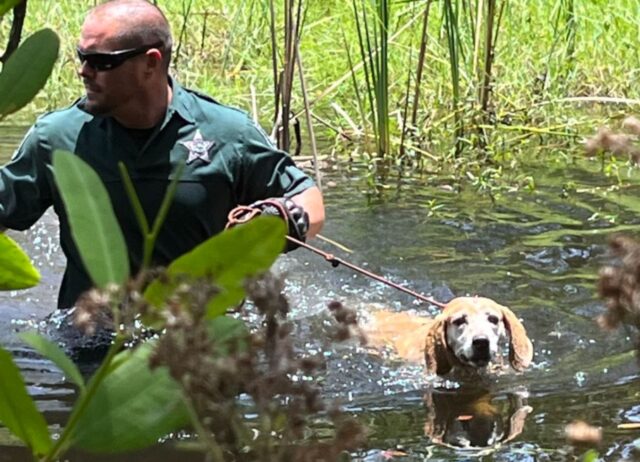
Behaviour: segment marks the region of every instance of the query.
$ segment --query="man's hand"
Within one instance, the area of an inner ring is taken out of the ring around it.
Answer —
[[[288,235],[300,241],[304,242],[309,228],[309,217],[307,213],[301,206],[286,198],[271,198],[255,202],[247,206],[242,206],[234,208],[229,214],[227,228],[231,227],[239,223],[246,222],[259,215],[266,215],[277,216],[283,219],[287,223],[288,229]],[[287,239],[285,252],[289,252],[299,246]]]

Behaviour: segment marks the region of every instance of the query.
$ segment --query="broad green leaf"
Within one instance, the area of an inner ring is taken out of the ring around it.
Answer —
[[[129,350],[119,354],[116,358],[118,367],[112,368],[103,382],[99,385],[95,395],[81,415],[72,438],[72,445],[91,452],[104,453],[124,452],[143,448],[157,443],[158,439],[173,431],[183,428],[189,422],[189,416],[184,404],[182,391],[178,384],[171,378],[166,368],[149,369],[148,360],[153,344],[149,342],[133,350]]]
[[[7,12],[14,8],[21,0],[0,0],[0,17],[4,15]]]
[[[123,284],[129,276],[129,265],[127,249],[123,235],[118,223],[105,187],[96,172],[84,161],[72,153],[56,150],[53,156],[53,165],[55,180],[62,196],[69,219],[72,235],[77,246],[84,264],[96,286],[104,288],[110,283]]]
[[[282,219],[269,216],[262,216],[223,232],[209,239],[191,251],[172,262],[167,269],[167,278],[161,282],[157,280],[150,284],[145,293],[145,297],[153,306],[161,306],[180,283],[191,278],[208,278],[222,291],[208,304],[208,315],[212,317],[220,314],[230,307],[240,302],[244,295],[243,283],[246,278],[260,274],[269,269],[284,247],[285,225]]]
[[[4,65],[0,74],[0,119],[7,115],[17,111],[31,101],[43,87],[50,75],[58,55],[59,47],[59,39],[56,33],[50,29],[42,29],[29,37],[15,50]]]
[[[13,361],[10,353],[0,347],[0,422],[21,440],[30,447],[35,454],[43,455],[50,451],[52,444],[45,419],[38,411],[33,400],[28,394],[23,380],[19,370]]]
[[[85,386],[83,377],[75,363],[70,359],[58,345],[45,338],[36,332],[25,332],[19,335],[24,341],[42,355],[50,360],[60,368],[60,370],[83,391]]]
[[[4,233],[0,233],[0,291],[5,290],[15,290],[28,288],[37,285],[40,279],[40,274],[32,264],[29,258],[23,251],[16,242]]]

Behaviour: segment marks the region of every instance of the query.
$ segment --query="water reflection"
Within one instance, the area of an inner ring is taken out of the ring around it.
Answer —
[[[468,294],[485,295],[512,309],[521,318],[534,344],[534,366],[522,375],[507,375],[496,380],[488,397],[485,390],[432,394],[430,407],[423,398],[430,385],[421,368],[389,361],[353,345],[330,344],[327,333],[332,321],[325,305],[335,299],[365,315],[375,306],[396,311],[414,310],[433,316],[438,308],[418,303],[407,295],[339,267],[333,268],[319,256],[299,250],[278,260],[276,270],[285,275],[300,353],[322,353],[328,362],[322,381],[326,395],[338,399],[370,427],[370,451],[357,456],[362,460],[378,460],[382,451],[393,450],[407,454],[400,460],[468,460],[469,456],[435,442],[494,446],[493,460],[561,460],[572,455],[564,440],[563,426],[577,417],[604,427],[603,460],[620,460],[632,453],[635,434],[616,425],[638,418],[638,365],[632,352],[633,344],[626,332],[603,333],[593,320],[603,309],[595,294],[594,281],[605,256],[606,238],[613,231],[633,231],[640,223],[640,176],[633,170],[627,185],[617,191],[595,165],[583,160],[568,168],[559,166],[532,166],[529,173],[536,178],[537,190],[505,193],[496,202],[468,187],[456,194],[446,187],[450,179],[408,174],[396,175],[393,185],[370,194],[366,166],[333,164],[325,170],[326,197],[328,221],[323,234],[353,250],[348,254],[323,241],[313,241],[319,248],[441,301]],[[63,422],[75,392],[54,366],[28,352],[14,334],[40,325],[44,316],[52,311],[64,264],[57,242],[57,218],[49,212],[35,227],[24,233],[11,233],[27,251],[43,274],[43,283],[32,290],[0,294],[0,343],[19,353],[20,366],[32,391],[53,427]],[[0,160],[10,156],[24,129],[0,139]],[[0,432],[0,460],[20,460],[20,449],[6,443],[5,433]],[[180,456],[168,450],[150,450],[148,460],[180,460]],[[524,386],[529,392],[528,403],[514,401],[511,390]],[[425,420],[437,431],[425,436]],[[486,415],[473,414],[474,409],[493,409]],[[573,182],[575,189],[567,194],[566,182]],[[447,409],[459,409],[448,416],[441,414]],[[135,460],[120,457],[110,460]]]
[[[504,396],[494,395],[486,388],[464,388],[453,391],[437,390],[425,393],[426,418],[424,428],[425,434],[433,443],[456,448],[473,449],[489,449],[513,440],[522,433],[528,415],[532,412],[533,408],[527,404],[526,391],[511,393]]]

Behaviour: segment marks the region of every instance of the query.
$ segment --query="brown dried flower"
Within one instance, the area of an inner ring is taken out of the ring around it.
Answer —
[[[363,433],[356,422],[337,426],[336,435],[333,441],[318,443],[305,442],[309,435],[307,424],[308,417],[324,410],[325,406],[320,390],[311,379],[323,364],[318,357],[308,357],[296,352],[292,340],[292,325],[284,320],[290,306],[283,294],[283,281],[270,274],[246,283],[247,296],[264,316],[262,328],[244,338],[235,339],[236,345],[228,343],[233,339],[219,340],[210,336],[204,307],[211,293],[205,281],[200,284],[187,284],[179,288],[166,310],[167,323],[166,332],[159,340],[151,360],[152,367],[167,366],[172,377],[178,381],[192,404],[203,427],[211,434],[214,444],[218,444],[229,460],[254,460],[257,454],[261,460],[275,461],[334,460],[342,451],[354,448]],[[246,409],[239,407],[237,397],[241,393],[250,397],[262,424],[256,429],[246,422],[243,416]],[[352,323],[352,317],[345,314],[344,322]]]
[[[629,237],[621,235],[615,235],[609,239],[609,246],[611,253],[619,259],[613,264],[601,268],[597,287],[599,295],[604,301],[608,311],[598,318],[598,322],[603,328],[614,329],[623,323],[640,329],[640,243]]]
[[[82,294],[76,303],[75,310],[73,314],[73,322],[84,334],[90,336],[94,335],[98,327],[102,327],[113,330],[112,307],[117,300],[119,289],[117,286],[112,286],[104,290],[96,289],[92,289]]]
[[[583,421],[577,420],[565,426],[565,432],[568,442],[575,446],[598,446],[602,440],[602,428],[592,426]]]
[[[601,152],[607,152],[616,155],[627,155],[637,163],[640,161],[640,149],[636,143],[638,135],[640,135],[640,121],[632,117],[627,117],[621,126],[632,133],[630,134],[614,132],[609,127],[601,127],[594,136],[585,140],[584,144],[586,153],[591,157]]]

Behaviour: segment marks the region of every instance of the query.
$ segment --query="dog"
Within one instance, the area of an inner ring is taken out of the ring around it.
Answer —
[[[461,379],[477,377],[480,371],[487,371],[490,365],[501,366],[500,342],[507,336],[509,340],[509,362],[513,369],[520,372],[529,366],[533,357],[533,347],[523,325],[511,310],[488,298],[476,297],[458,297],[447,303],[442,312],[433,319],[405,313],[381,310],[372,313],[370,321],[363,326],[369,345],[377,348],[390,347],[395,355],[405,361],[417,363],[425,361],[427,373],[443,376],[455,371],[456,377]]]

